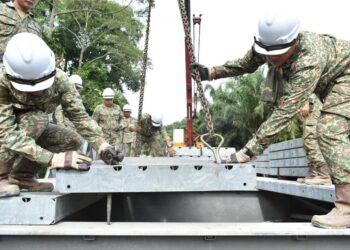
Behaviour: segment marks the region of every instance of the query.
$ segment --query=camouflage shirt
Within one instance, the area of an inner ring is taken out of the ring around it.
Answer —
[[[108,138],[113,137],[119,138],[121,142],[121,140],[123,129],[127,126],[124,121],[123,118],[124,116],[122,112],[120,107],[114,103],[111,107],[107,107],[103,104],[99,104],[95,109],[93,113],[92,117],[99,125],[102,129],[105,137]]]
[[[5,50],[7,43],[11,38],[13,36],[18,33],[22,32],[26,32],[33,33],[41,37],[42,35],[42,31],[39,25],[35,22],[31,13],[27,14],[22,18],[13,6],[13,2],[9,2],[5,4],[0,2],[0,59],[1,61]]]
[[[79,133],[87,140],[92,143],[93,147],[97,150],[101,144],[105,142],[101,134],[101,128],[87,114],[78,93],[73,85],[69,83],[68,76],[61,70],[57,69],[55,80],[52,86],[44,91],[41,96],[35,96],[25,92],[21,92],[14,89],[6,77],[4,67],[0,64],[0,144],[7,149],[39,163],[48,164],[53,156],[53,153],[37,145],[34,139],[28,136],[22,131],[17,128],[16,119],[17,114],[23,112],[39,110],[49,114],[55,111],[56,107],[61,104],[64,112],[68,119],[72,122]]]
[[[59,105],[56,109],[54,113],[54,117],[56,122],[56,124],[74,131],[76,131],[76,130],[73,123],[67,118],[65,116],[61,105]]]
[[[137,119],[136,119],[132,117],[128,118],[124,117],[124,120],[127,125],[123,132],[123,143],[131,143],[135,141],[136,139],[136,132],[132,132],[129,130],[129,126],[137,124]]]
[[[164,126],[162,125],[159,127],[155,127],[152,125],[150,117],[152,117],[148,114],[144,114],[140,122],[141,129],[140,134],[142,137],[149,138],[157,135],[158,130],[161,134],[164,141],[170,141],[170,137],[168,135]]]
[[[314,92],[324,102],[323,111],[338,114],[350,118],[350,42],[337,39],[328,35],[321,35],[309,32],[301,32],[299,36],[297,48],[293,54],[280,68],[284,93],[279,100],[279,104],[272,114],[261,126],[252,140],[248,142],[247,146],[256,154],[260,153],[269,143],[269,139],[272,138],[290,124],[291,120],[297,113],[300,108],[309,100],[309,96]],[[258,54],[252,49],[241,59],[226,62],[224,65],[215,67],[217,74],[216,78],[231,77],[254,72],[258,67],[266,62],[265,56]],[[330,98],[326,98],[330,91],[340,94],[334,95]]]

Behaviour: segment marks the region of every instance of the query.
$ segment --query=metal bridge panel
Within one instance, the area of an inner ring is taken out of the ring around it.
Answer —
[[[119,165],[114,167],[106,165],[101,161],[94,162],[89,171],[84,172],[60,170],[56,174],[56,187],[59,192],[64,193],[97,193],[142,192],[179,192],[202,191],[220,191],[255,190],[256,182],[256,172],[253,164],[217,164],[211,161],[201,159],[189,158],[178,158],[157,157],[153,158],[127,158]]]
[[[84,194],[80,195],[74,194],[64,194],[66,195],[49,193],[30,193],[22,192],[20,196],[14,197],[0,198],[0,206],[1,210],[0,217],[0,224],[11,225],[45,225],[54,224],[69,215],[74,213],[104,197],[103,195],[97,194]]]
[[[335,193],[334,186],[309,185],[298,183],[294,181],[281,180],[273,178],[261,177],[257,177],[257,188],[263,190],[280,193],[297,196],[307,198],[329,202],[335,202]]]

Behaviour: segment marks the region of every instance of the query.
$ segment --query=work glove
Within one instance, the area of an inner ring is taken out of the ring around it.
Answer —
[[[235,153],[230,155],[230,163],[242,163],[249,162],[251,157],[253,157],[253,154],[246,146],[239,151]]]
[[[201,80],[204,81],[209,80],[209,69],[205,66],[201,64],[197,63],[193,63],[189,66],[191,67],[192,76],[195,80],[195,72],[197,68],[198,70],[199,71]]]
[[[115,165],[122,161],[124,158],[124,153],[119,150],[115,150],[114,147],[107,143],[103,143],[100,147],[98,151],[99,154],[101,159],[107,164],[110,165]]]
[[[173,147],[167,147],[167,152],[170,157],[174,157],[175,155],[175,151]]]
[[[59,153],[55,153],[52,159],[51,158],[51,163],[50,168],[54,168],[69,169],[73,168],[73,169],[85,171],[89,170],[92,160],[92,159],[84,155],[79,154],[77,151],[66,151],[68,152]]]

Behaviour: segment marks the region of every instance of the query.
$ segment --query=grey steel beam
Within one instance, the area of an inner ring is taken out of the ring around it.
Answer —
[[[204,148],[188,147],[179,147],[181,148],[176,148],[174,149],[177,157],[192,157],[196,158],[201,157],[201,159],[213,159],[214,156],[212,151],[209,149],[205,147]],[[230,148],[224,147],[226,148],[220,148],[219,152],[221,157],[226,157],[234,153],[235,153],[235,148]]]
[[[275,168],[282,167],[307,167],[308,165],[308,159],[305,157],[302,157],[298,158],[291,158],[287,159],[271,160],[269,162],[269,166],[270,168],[277,167]]]
[[[61,195],[63,194],[43,193],[30,193],[22,192],[20,196],[3,198],[0,199],[0,206],[1,210],[0,217],[0,224],[11,225],[37,225],[35,224],[44,225],[48,225],[53,224],[95,202],[104,197],[102,194],[69,194]]]
[[[272,176],[295,177],[302,177],[307,175],[308,173],[308,168],[306,167],[294,167],[278,168],[258,167],[257,166],[256,171],[259,174],[263,174]]]
[[[295,158],[306,157],[306,153],[303,147],[299,148],[289,149],[278,151],[271,151],[268,156],[269,160],[286,159]]]
[[[121,249],[144,250],[181,250],[185,249],[192,250],[230,250],[234,249],[245,250],[251,250],[255,249],[264,250],[278,250],[282,249],[295,250],[330,250],[341,250],[348,249],[350,242],[350,238],[348,235],[332,236],[325,235],[319,236],[305,236],[297,233],[295,236],[239,236],[234,235],[228,236],[217,236],[213,235],[199,236],[151,236],[147,237],[141,236],[135,236],[133,237],[127,236],[63,236],[31,237],[33,236],[5,236],[1,237],[1,248],[8,250],[17,250],[21,249],[32,250],[60,250],[64,249],[77,250],[110,250]]]
[[[201,154],[201,152],[199,148],[193,147],[178,147],[180,148],[175,147],[174,149],[176,154],[176,156],[181,157],[199,157]]]
[[[335,202],[335,193],[334,186],[307,185],[295,182],[296,181],[280,180],[275,178],[261,177],[257,177],[257,188],[261,190],[269,191],[302,197],[329,202]]]
[[[178,158],[158,157],[150,158],[127,158],[118,166],[112,166],[106,165],[101,161],[97,161],[93,163],[89,171],[84,172],[80,172],[72,170],[59,170],[56,174],[56,187],[59,192],[64,193],[109,193],[132,192],[179,192],[202,191],[231,191],[240,190],[244,191],[255,190],[256,182],[256,172],[253,164],[217,164],[211,161],[191,158]]]
[[[266,236],[350,236],[350,229],[322,229],[314,227],[309,223],[266,222],[262,223],[207,223],[203,222],[197,223],[176,223],[162,222],[158,223],[152,222],[148,223],[142,222],[115,222],[110,225],[102,222],[61,222],[54,226],[17,226],[13,225],[7,226],[0,226],[0,235],[17,236],[100,236],[167,236]]]
[[[123,207],[122,211],[118,212],[118,218],[113,221],[141,222],[221,222],[225,223],[230,222],[253,222],[276,221],[284,221],[289,218],[288,197],[281,194],[262,191],[254,191],[242,192],[238,191],[236,192],[193,192],[171,193],[146,193],[114,194],[113,201]]]
[[[269,146],[269,151],[271,152],[283,150],[295,148],[298,148],[303,147],[303,139],[301,138],[297,138],[299,139],[290,140],[278,143],[273,144]]]

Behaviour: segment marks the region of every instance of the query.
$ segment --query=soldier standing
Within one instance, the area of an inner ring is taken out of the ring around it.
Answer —
[[[282,12],[270,13],[259,20],[258,33],[254,40],[254,45],[242,59],[227,62],[223,65],[210,68],[196,64],[191,67],[198,69],[202,80],[209,80],[240,75],[253,72],[261,65],[267,62],[271,64],[275,73],[281,80],[285,92],[279,100],[279,104],[270,117],[263,123],[250,141],[239,151],[231,156],[231,162],[248,162],[252,156],[260,154],[269,144],[271,139],[290,124],[293,118],[306,103],[314,91],[323,103],[321,114],[317,122],[317,129],[319,144],[322,154],[331,170],[332,179],[335,184],[336,196],[335,207],[326,215],[312,217],[312,222],[314,226],[326,228],[339,228],[350,227],[350,142],[349,137],[350,127],[350,42],[338,39],[329,35],[321,35],[309,32],[299,32],[300,26],[299,20],[288,13]]]
[[[137,123],[137,119],[133,118],[131,115],[132,110],[130,105],[128,104],[127,104],[123,106],[124,121],[125,119],[126,123],[126,127],[127,126],[123,131],[123,138],[124,152],[125,156],[130,157],[135,157],[136,155],[135,149],[136,143],[136,133],[129,130],[129,126],[136,125]]]
[[[173,157],[175,154],[172,143],[162,123],[163,116],[159,114],[155,113],[151,115],[149,114],[144,114],[140,122],[140,125],[130,125],[129,128],[130,131],[140,133],[140,145],[147,144],[151,150],[152,156],[164,156],[161,146],[157,138],[157,134],[160,133],[166,145],[168,154]]]
[[[122,143],[123,130],[126,126],[123,120],[123,115],[121,110],[119,106],[113,103],[113,99],[115,94],[111,88],[106,88],[103,92],[103,103],[97,106],[94,111],[92,117],[99,125],[102,129],[105,140],[116,148],[120,147]]]
[[[11,37],[16,34],[22,32],[29,32],[37,35],[41,37],[42,35],[42,31],[39,25],[34,21],[33,16],[30,12],[31,8],[35,6],[38,0],[29,1],[25,0],[15,0],[10,2],[4,3],[0,3],[0,60],[1,62],[7,44]]]
[[[40,37],[30,33],[18,33],[8,42],[3,59],[4,64],[0,66],[0,141],[1,145],[0,152],[0,197],[19,195],[20,188],[32,191],[52,191],[53,187],[52,183],[40,183],[34,178],[35,174],[40,167],[62,168],[71,168],[84,170],[88,169],[91,159],[77,153],[81,143],[80,136],[75,132],[50,123],[47,114],[52,112],[61,104],[64,111],[82,136],[90,142],[100,155],[101,159],[110,164],[115,164],[124,157],[120,152],[116,152],[112,146],[107,143],[101,135],[101,129],[87,114],[78,93],[64,72],[55,67],[55,55]]]

